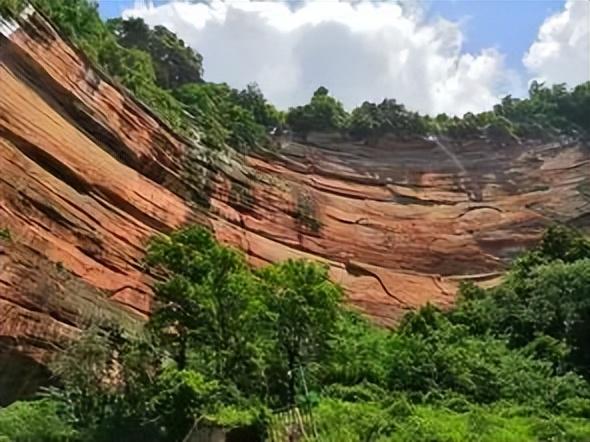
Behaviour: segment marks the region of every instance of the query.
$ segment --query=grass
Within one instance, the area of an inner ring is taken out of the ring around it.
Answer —
[[[533,442],[542,441],[585,442],[590,440],[590,423],[587,419],[548,415],[507,404],[491,406],[471,405],[467,411],[454,411],[441,404],[412,405],[402,400],[394,401],[389,404],[385,402],[350,402],[324,398],[314,413],[319,435],[315,442],[358,442],[363,441],[386,442]]]

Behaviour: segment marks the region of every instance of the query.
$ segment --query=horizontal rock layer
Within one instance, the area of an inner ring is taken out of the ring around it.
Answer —
[[[406,311],[429,301],[442,306],[451,305],[459,280],[470,280],[493,285],[512,256],[535,243],[546,225],[555,221],[572,223],[584,228],[590,226],[590,148],[581,144],[527,142],[504,146],[487,140],[466,140],[460,143],[386,138],[373,146],[349,142],[328,134],[309,136],[306,142],[283,139],[277,152],[246,156],[213,154],[194,142],[175,135],[153,113],[101,73],[38,14],[30,10],[19,22],[2,22],[0,38],[0,228],[8,228],[11,238],[0,240],[0,404],[27,393],[47,377],[45,365],[55,351],[77,335],[85,325],[99,321],[138,323],[149,314],[152,300],[149,275],[142,264],[145,245],[152,235],[193,223],[210,226],[220,240],[243,249],[255,266],[297,256],[322,260],[330,266],[332,279],[344,287],[350,302],[383,324],[392,324]]]

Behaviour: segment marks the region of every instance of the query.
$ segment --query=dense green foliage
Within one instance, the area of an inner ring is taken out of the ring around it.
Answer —
[[[326,88],[320,87],[314,93],[309,104],[292,108],[289,111],[286,118],[287,123],[293,131],[304,134],[313,131],[338,131],[345,128],[346,124],[347,114],[341,103],[331,96]]]
[[[267,142],[267,128],[257,121],[253,112],[239,104],[240,96],[239,92],[225,84],[206,83],[198,84],[193,83],[182,86],[173,92],[176,99],[184,104],[187,110],[194,118],[197,124],[202,130],[203,142],[211,148],[220,148],[226,145],[232,146],[242,152],[254,146],[263,145]],[[267,114],[261,114],[262,121],[267,122]],[[265,102],[261,95],[260,100]]]
[[[232,427],[256,424],[263,431],[269,411],[295,402],[313,407],[318,441],[586,441],[590,436],[590,371],[588,331],[590,327],[590,241],[574,231],[557,226],[548,230],[538,247],[517,259],[502,284],[488,291],[465,284],[455,308],[445,313],[430,305],[406,315],[395,331],[379,328],[340,305],[341,290],[328,280],[327,268],[307,261],[287,261],[252,271],[239,251],[218,244],[207,230],[192,228],[154,239],[148,251],[148,264],[167,277],[155,287],[157,307],[142,336],[131,335],[115,327],[91,328],[51,365],[59,383],[36,401],[20,402],[0,411],[0,437],[10,441],[102,441],[125,440],[180,441],[196,419]]]
[[[31,442],[35,441],[52,442],[60,442],[77,439],[77,434],[71,425],[65,422],[63,410],[59,410],[60,404],[59,402],[47,399],[27,402],[18,402],[5,409],[0,409],[0,442]]]
[[[401,104],[392,99],[386,99],[378,104],[365,102],[347,115],[338,101],[328,95],[325,88],[318,89],[308,105],[291,108],[287,115],[287,122],[294,131],[305,135],[310,131],[337,130],[354,138],[374,142],[385,135],[390,134],[405,138],[438,134],[458,139],[484,136],[501,143],[527,138],[540,139],[557,137],[563,135],[574,137],[586,137],[590,132],[590,123],[587,116],[590,111],[590,82],[582,84],[569,91],[563,84],[549,87],[533,81],[529,91],[529,97],[525,99],[518,99],[507,96],[493,110],[477,114],[467,113],[461,118],[441,114],[435,117],[425,116],[408,110]]]
[[[516,261],[513,269],[503,284],[488,293],[470,285],[463,289],[463,301],[452,315],[455,321],[469,327],[472,332],[480,334],[491,333],[497,336],[506,336],[511,347],[522,347],[532,345],[531,351],[544,352],[558,363],[562,370],[572,368],[585,375],[590,375],[590,288],[590,241],[573,232],[559,227],[549,229],[539,247]]]
[[[587,135],[590,130],[590,123],[587,117],[590,106],[590,82],[578,85],[570,91],[562,84],[549,87],[537,82],[533,82],[529,90],[529,98],[524,100],[505,97],[500,104],[494,107],[494,114],[507,118],[514,125],[518,135],[532,138],[551,134],[555,135],[562,133],[574,136]]]
[[[277,391],[283,402],[293,402],[296,394],[296,385],[295,380],[297,368],[319,360],[328,349],[328,341],[336,327],[341,297],[340,289],[328,280],[327,268],[303,261],[286,261],[286,262],[264,268],[261,273],[268,295],[268,307],[275,320],[274,326],[278,345],[274,353],[273,378],[287,381],[287,386],[281,388]]]
[[[590,436],[590,425],[587,420],[562,416],[543,416],[532,413],[525,407],[518,407],[501,404],[490,406],[467,405],[458,410],[453,405],[449,406],[443,403],[435,405],[425,404],[412,404],[402,397],[397,400],[386,402],[376,400],[363,402],[327,398],[319,406],[316,412],[319,423],[319,437],[315,440],[325,442],[377,441],[382,442],[463,442],[467,441],[492,442],[586,441]]]
[[[207,231],[200,229],[190,229],[174,233],[170,238],[162,237],[152,243],[148,257],[151,265],[161,265],[175,276],[156,286],[156,297],[163,304],[153,315],[149,325],[161,339],[163,348],[167,348],[181,370],[190,366],[221,380],[232,377],[243,392],[264,382],[264,355],[260,354],[270,337],[270,320],[268,311],[264,307],[264,302],[259,281],[253,276],[240,252],[218,244]],[[195,347],[199,349],[198,353],[194,352]]]
[[[189,47],[173,33],[163,26],[157,26],[152,29],[140,18],[132,18],[125,20],[118,18],[107,21],[108,28],[116,37],[119,44],[126,48],[137,49],[149,54],[154,67],[157,85],[165,89],[174,89],[188,83],[197,83],[201,81],[203,72],[201,55],[196,52]]]
[[[426,135],[428,128],[424,120],[419,114],[407,111],[403,105],[399,104],[394,100],[388,99],[377,105],[372,103],[366,102],[352,111],[348,125],[348,129],[351,135],[356,138],[367,139],[377,138],[389,133],[406,136]]]

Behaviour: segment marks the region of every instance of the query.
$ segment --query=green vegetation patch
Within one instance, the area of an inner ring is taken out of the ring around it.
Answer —
[[[579,185],[577,189],[583,196],[590,200],[590,182],[588,181]]]
[[[28,402],[17,402],[6,408],[0,408],[0,441],[13,442],[37,441],[44,442],[60,442],[72,440],[77,440],[77,433],[71,425],[66,422],[66,415],[65,410],[59,402],[48,399],[40,399],[40,400]]]
[[[0,240],[9,241],[11,238],[11,233],[9,229],[7,228],[0,228]]]
[[[410,111],[402,104],[393,99],[386,99],[379,103],[365,102],[348,114],[337,99],[330,96],[327,89],[320,87],[313,95],[309,104],[292,108],[287,113],[286,122],[293,131],[304,136],[311,131],[338,131],[355,139],[375,142],[384,136],[389,134],[404,138],[423,137],[429,135],[442,135],[455,139],[484,138],[500,144],[516,142],[522,138],[535,139],[554,139],[564,135],[576,138],[584,138],[588,136],[588,127],[586,116],[590,109],[590,81],[569,89],[561,83],[550,87],[534,81],[530,86],[528,98],[520,99],[507,96],[491,110],[475,114],[470,112],[460,117],[441,114],[433,117]]]
[[[243,210],[248,211],[254,208],[255,201],[250,187],[246,185],[240,183],[232,182],[230,192],[230,203],[235,206]]]
[[[317,209],[316,204],[311,193],[307,191],[301,191],[296,194],[295,218],[302,227],[313,233],[318,233],[321,227],[321,223],[317,218]]]
[[[286,261],[252,271],[241,252],[218,244],[210,233],[200,228],[190,228],[154,239],[148,250],[148,264],[167,277],[154,286],[156,301],[154,312],[142,333],[130,335],[113,326],[108,329],[91,327],[78,342],[63,351],[51,365],[60,386],[48,390],[39,400],[17,403],[0,411],[0,437],[10,440],[75,441],[149,440],[157,442],[180,441],[196,422],[227,428],[249,428],[263,438],[268,429],[285,435],[293,425],[277,430],[283,421],[271,410],[306,410],[303,431],[312,441],[586,441],[590,436],[590,340],[588,335],[590,316],[590,241],[576,231],[557,226],[548,230],[538,247],[517,259],[501,285],[487,290],[464,284],[454,310],[443,312],[430,305],[407,314],[395,331],[377,327],[341,304],[343,290],[329,280],[327,268],[309,261]]]

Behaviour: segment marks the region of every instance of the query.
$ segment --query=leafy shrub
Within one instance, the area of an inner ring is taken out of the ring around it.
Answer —
[[[176,99],[184,104],[186,108],[194,117],[204,136],[203,140],[206,145],[216,149],[220,149],[227,145],[245,152],[250,148],[266,143],[266,131],[264,126],[255,120],[254,113],[239,104],[244,101],[240,97],[240,93],[232,89],[226,84],[202,83],[204,84],[186,84],[173,92]]]
[[[13,442],[62,442],[76,439],[77,433],[74,429],[64,418],[64,414],[59,403],[46,399],[27,402],[17,402],[6,408],[0,409],[0,441],[4,437],[6,441]]]

